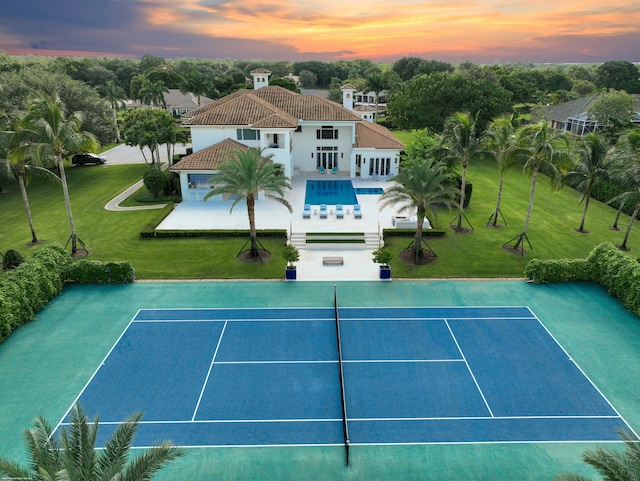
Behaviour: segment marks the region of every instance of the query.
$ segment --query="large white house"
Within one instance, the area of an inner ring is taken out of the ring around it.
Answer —
[[[271,155],[274,162],[281,165],[286,176],[293,177],[300,174],[319,171],[339,173],[350,178],[384,178],[397,174],[399,165],[399,155],[404,146],[388,129],[363,119],[371,117],[364,114],[360,115],[353,109],[355,86],[343,85],[343,106],[315,95],[304,95],[276,86],[269,86],[269,70],[256,69],[251,72],[254,79],[254,90],[240,90],[193,111],[183,123],[191,132],[193,152],[171,167],[172,171],[179,173],[184,200],[200,200],[206,191],[210,189],[216,169],[234,148],[253,147],[263,149],[265,155]]]

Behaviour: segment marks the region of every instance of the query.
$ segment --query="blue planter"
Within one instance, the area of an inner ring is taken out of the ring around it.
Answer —
[[[387,280],[391,279],[391,270],[389,266],[381,266],[380,269],[380,279],[384,279]]]
[[[295,267],[291,268],[292,267],[287,267],[285,273],[285,279],[288,280],[295,280],[296,278],[297,272]]]

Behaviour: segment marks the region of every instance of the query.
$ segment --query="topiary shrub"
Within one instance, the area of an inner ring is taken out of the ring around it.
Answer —
[[[24,257],[20,252],[13,249],[8,249],[2,257],[2,269],[6,271],[11,270],[16,268],[25,261]]]

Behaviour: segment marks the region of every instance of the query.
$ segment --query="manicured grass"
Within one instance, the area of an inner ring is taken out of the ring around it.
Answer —
[[[448,233],[445,238],[428,238],[428,242],[438,255],[436,263],[418,267],[403,264],[398,258],[399,251],[408,245],[412,238],[387,238],[387,246],[395,255],[391,263],[393,277],[455,278],[460,277],[521,277],[525,264],[533,258],[585,257],[596,244],[607,240],[620,245],[625,231],[615,232],[608,229],[615,216],[615,210],[598,202],[592,202],[587,215],[586,227],[591,234],[579,234],[573,230],[579,225],[582,208],[578,203],[579,194],[571,189],[552,191],[544,177],[539,179],[533,213],[528,234],[533,247],[524,257],[506,252],[500,246],[520,233],[527,209],[530,182],[517,166],[507,173],[502,208],[509,226],[499,229],[486,229],[485,225],[495,205],[497,170],[492,162],[470,165],[468,177],[473,186],[471,205],[465,212],[475,230],[467,234],[454,234],[447,225],[456,215],[456,210],[439,212],[438,225]],[[78,234],[89,250],[91,258],[99,260],[130,260],[135,267],[138,278],[158,279],[235,278],[245,279],[282,278],[286,262],[280,257],[284,242],[280,239],[262,238],[262,242],[272,254],[272,260],[263,264],[246,264],[236,258],[246,239],[240,238],[224,238],[142,239],[139,234],[142,228],[158,217],[159,211],[107,212],[103,206],[116,195],[140,179],[147,167],[143,165],[71,167],[67,169],[72,206]],[[28,188],[37,235],[42,239],[64,245],[69,237],[69,229],[60,185],[35,179]],[[4,184],[7,193],[0,194],[0,253],[14,247],[27,255],[38,247],[27,247],[30,234],[17,184]],[[634,257],[640,254],[639,226],[634,228],[628,244]],[[619,225],[625,230],[629,217],[623,216]]]
[[[500,246],[521,233],[528,206],[530,182],[519,167],[513,167],[506,175],[501,207],[508,226],[498,229],[484,227],[495,206],[497,191],[497,170],[495,164],[487,162],[472,164],[469,169],[468,179],[473,185],[470,207],[464,211],[474,230],[466,234],[455,234],[447,225],[457,214],[457,210],[439,212],[437,227],[447,231],[447,237],[425,239],[439,257],[434,264],[419,267],[407,265],[398,259],[398,253],[411,242],[411,238],[387,238],[386,246],[395,254],[391,264],[393,277],[428,277],[433,278],[450,277],[521,277],[525,264],[533,258],[547,259],[554,258],[581,258],[586,256],[595,245],[608,240],[617,245],[621,243],[629,220],[629,216],[622,216],[619,225],[623,230],[616,232],[607,228],[613,223],[616,211],[605,204],[592,200],[587,215],[585,227],[589,234],[574,232],[580,223],[583,205],[578,203],[580,195],[574,190],[566,187],[558,191],[552,190],[546,177],[540,176],[537,183],[533,212],[528,231],[528,237],[534,249],[525,244],[526,254],[522,256],[504,251]],[[629,255],[640,254],[639,227],[634,225],[629,244],[632,249]]]
[[[222,239],[201,238],[177,239],[141,239],[139,233],[143,227],[158,216],[158,211],[110,212],[104,209],[105,204],[124,189],[139,180],[146,169],[145,165],[69,167],[67,171],[71,201],[77,234],[86,245],[92,259],[101,260],[131,260],[135,267],[137,278],[172,278],[176,279],[193,278],[284,278],[285,261],[279,256],[284,243],[281,239],[261,239],[262,243],[272,254],[272,261],[262,264],[249,264],[239,261],[236,257],[245,242],[244,238]],[[69,236],[69,228],[60,185],[34,179],[28,190],[37,236],[49,243],[57,243],[64,246]],[[5,184],[6,194],[0,194],[0,253],[12,247],[28,255],[38,247],[29,247],[25,244],[30,241],[30,232],[17,184]]]

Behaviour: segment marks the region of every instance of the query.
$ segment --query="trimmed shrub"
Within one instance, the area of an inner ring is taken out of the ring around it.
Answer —
[[[25,259],[23,255],[19,251],[12,249],[8,249],[2,257],[2,269],[6,271],[17,268],[21,264],[23,263]]]
[[[167,185],[167,178],[164,172],[158,170],[154,168],[150,168],[143,176],[143,182],[148,191],[155,197],[158,197],[164,193],[166,189]]]
[[[69,266],[67,273],[67,280],[84,284],[88,283],[95,284],[105,284],[109,285],[116,284],[125,284],[135,281],[135,270],[129,261],[113,262],[103,262],[86,259],[80,259]]]
[[[32,259],[26,261],[0,279],[0,341],[4,340],[14,329],[32,320],[34,315],[45,306],[47,302],[60,293],[62,289],[64,277],[67,267],[71,262],[71,257],[61,246],[51,245],[36,251]]]
[[[571,282],[590,281],[600,284],[613,296],[620,300],[624,306],[640,317],[640,264],[634,259],[620,251],[612,243],[606,242],[595,247],[586,259],[582,260],[578,259],[572,260],[564,259],[543,261],[535,259],[529,262],[525,269],[525,275],[536,283],[559,282]]]

